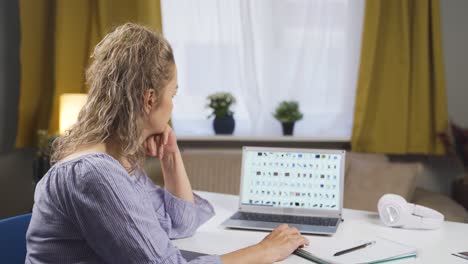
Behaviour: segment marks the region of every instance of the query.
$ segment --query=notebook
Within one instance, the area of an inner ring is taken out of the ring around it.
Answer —
[[[263,230],[272,230],[283,223],[296,227],[301,233],[331,235],[335,233],[341,221],[343,198],[343,191],[345,155],[345,150],[304,149],[256,147],[243,147],[242,156],[241,182],[240,191],[239,210],[221,225],[232,228]]]
[[[380,263],[407,258],[416,257],[417,255],[417,249],[413,247],[381,237],[376,237],[376,238],[365,240],[334,240],[320,243],[316,243],[306,248],[297,250],[293,253],[317,263],[324,264],[357,264]],[[332,256],[337,252],[346,249],[368,242],[369,241],[375,241],[375,244],[367,247],[338,256]]]

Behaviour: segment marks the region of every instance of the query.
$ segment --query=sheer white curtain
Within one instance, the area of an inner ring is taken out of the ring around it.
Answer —
[[[178,135],[213,135],[212,121],[206,118],[211,112],[205,107],[209,93],[229,91],[239,100],[234,108],[236,124],[235,135],[259,136],[281,135],[281,125],[271,114],[281,100],[298,100],[304,119],[296,123],[294,135],[309,137],[332,137],[349,139],[351,135],[354,102],[359,62],[361,35],[364,10],[364,0],[235,0],[228,1],[214,0],[162,0],[163,31],[173,47],[178,68],[179,92],[176,99],[172,122]]]

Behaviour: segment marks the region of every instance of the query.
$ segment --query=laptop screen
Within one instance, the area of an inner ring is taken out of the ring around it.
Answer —
[[[344,151],[330,151],[291,149],[251,148],[247,147],[243,150],[242,183],[240,196],[242,205],[248,205],[274,207],[283,207],[328,210],[338,210],[340,203],[341,177],[343,170]]]

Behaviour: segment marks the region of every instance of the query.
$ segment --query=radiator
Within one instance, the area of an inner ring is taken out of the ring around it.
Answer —
[[[182,155],[187,172],[193,189],[198,190],[231,194],[239,194],[241,164],[241,150],[221,149],[190,149],[182,150]]]

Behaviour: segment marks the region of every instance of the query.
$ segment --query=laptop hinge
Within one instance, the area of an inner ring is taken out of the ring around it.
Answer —
[[[318,212],[314,213],[308,212],[300,212],[294,211],[286,212],[278,210],[273,210],[263,211],[259,210],[256,208],[245,208],[239,207],[239,211],[242,212],[255,213],[264,214],[283,215],[304,216],[325,217],[342,219],[342,213],[338,212],[339,213],[333,212]],[[289,209],[291,208],[286,208]]]

